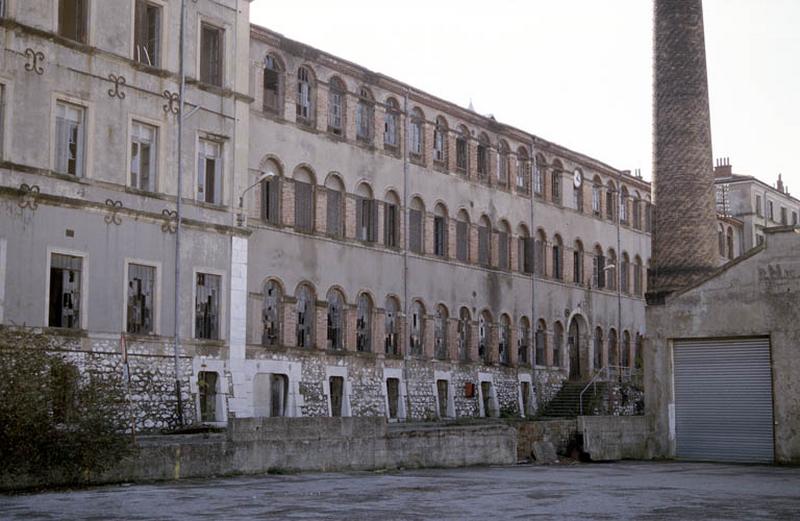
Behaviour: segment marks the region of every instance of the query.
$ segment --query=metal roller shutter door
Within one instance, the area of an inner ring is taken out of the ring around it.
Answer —
[[[682,340],[674,342],[674,374],[675,396],[676,451],[678,459],[752,463],[772,463],[774,458],[772,384],[769,338],[738,338],[722,340]]]

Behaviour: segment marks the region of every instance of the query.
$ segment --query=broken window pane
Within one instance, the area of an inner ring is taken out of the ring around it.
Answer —
[[[357,319],[356,328],[357,336],[356,340],[357,346],[357,351],[366,352],[371,351],[372,305],[372,303],[369,296],[363,293],[358,297],[357,308]]]
[[[53,253],[51,258],[49,300],[49,311],[48,326],[73,329],[80,329],[81,325],[80,319],[81,295],[82,257]]]
[[[79,106],[60,101],[56,105],[55,166],[56,172],[79,176],[83,175],[83,165],[85,133],[84,129],[85,109]]]
[[[327,350],[339,350],[343,349],[344,339],[344,301],[340,293],[335,290],[331,290],[328,294],[327,325]]]
[[[385,353],[389,355],[399,355],[399,347],[398,334],[399,328],[398,321],[399,307],[396,300],[390,296],[386,301],[385,316]]]
[[[424,309],[422,305],[419,301],[415,301],[412,306],[410,326],[410,333],[409,337],[410,341],[410,353],[417,356],[421,355],[423,351],[424,315]]]
[[[313,347],[313,331],[315,308],[313,295],[307,286],[301,286],[298,291],[296,306],[296,347]]]
[[[196,280],[195,323],[195,338],[202,339],[218,340],[220,338],[219,333],[221,277],[218,275],[203,273],[196,273]]]
[[[275,281],[271,280],[264,285],[264,300],[262,318],[263,329],[262,336],[262,346],[272,347],[280,345],[280,336],[282,300],[282,295],[280,287]]]
[[[265,60],[263,94],[263,108],[265,112],[270,112],[280,114],[282,110],[282,84],[283,72],[277,60],[272,56],[267,56]]]
[[[128,269],[127,321],[127,332],[134,334],[150,334],[154,332],[155,295],[155,283],[156,267],[137,264],[129,264]]]
[[[434,354],[437,359],[444,360],[448,358],[447,329],[448,312],[444,306],[441,305],[437,307],[434,328]]]
[[[296,118],[298,123],[306,125],[311,125],[313,115],[312,108],[312,98],[311,75],[309,71],[304,67],[298,68],[297,79]]]

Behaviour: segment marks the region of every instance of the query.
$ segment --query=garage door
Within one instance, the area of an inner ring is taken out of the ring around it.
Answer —
[[[771,463],[774,457],[772,387],[769,338],[739,338],[727,340],[683,340],[674,342],[674,365],[676,444],[677,457],[681,459],[727,462]]]

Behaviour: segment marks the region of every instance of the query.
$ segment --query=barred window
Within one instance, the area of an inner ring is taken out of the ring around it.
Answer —
[[[196,273],[195,322],[195,338],[202,339],[216,340],[220,339],[219,322],[220,324],[220,308],[221,278],[219,275],[204,273]]]
[[[130,263],[128,267],[127,320],[126,332],[134,334],[154,334],[155,308],[155,287],[156,267]]]
[[[358,296],[357,307],[356,334],[356,347],[359,352],[371,352],[372,326],[372,302],[368,294],[363,293]]]
[[[268,280],[264,286],[264,297],[262,313],[262,345],[266,347],[274,347],[280,345],[281,341],[280,330],[281,332],[282,309],[283,297],[281,289],[277,282],[273,280]]]

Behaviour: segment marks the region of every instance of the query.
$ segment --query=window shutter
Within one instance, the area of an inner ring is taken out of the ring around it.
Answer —
[[[205,157],[203,153],[204,144],[203,146],[202,142],[199,146],[200,148],[198,152],[197,161],[198,170],[197,177],[197,199],[201,201],[205,201],[205,190],[206,170]]]
[[[328,234],[335,237],[340,237],[342,228],[340,222],[341,194],[335,190],[328,190],[327,193],[326,222]]]
[[[379,210],[377,201],[371,199],[369,203],[370,211],[369,236],[369,241],[374,242],[378,241],[377,240],[378,209]]]
[[[56,146],[55,169],[58,172],[63,173],[67,172],[68,140],[68,127],[67,122],[64,118],[58,117],[56,119]]]
[[[412,252],[422,254],[422,239],[421,235],[422,218],[422,214],[420,210],[411,209],[409,213],[409,247]]]
[[[365,199],[360,197],[356,201],[356,214],[357,238],[360,240],[366,240],[366,229],[364,221],[364,211]]]
[[[465,263],[468,259],[468,223],[459,221],[456,224],[456,239],[457,259]]]

